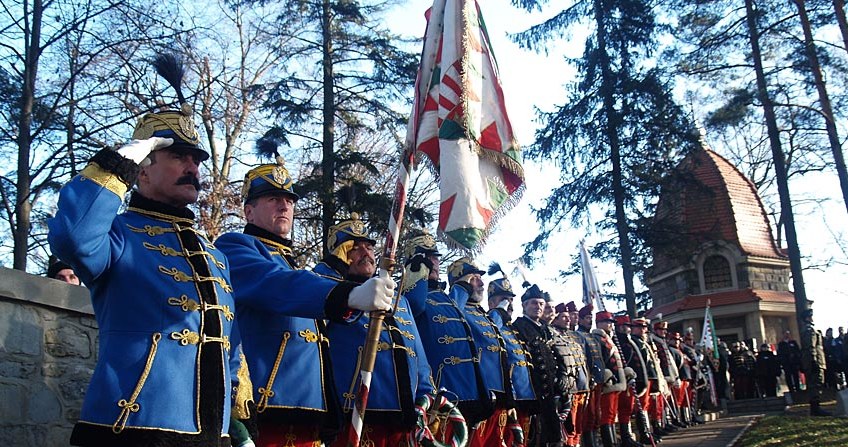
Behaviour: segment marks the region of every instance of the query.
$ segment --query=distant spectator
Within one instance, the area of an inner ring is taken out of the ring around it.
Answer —
[[[776,356],[772,351],[768,344],[763,344],[760,348],[756,361],[756,374],[759,397],[776,397],[777,387],[777,380],[781,372],[779,363]]]
[[[825,378],[826,385],[831,388],[839,390],[844,387],[843,374],[843,364],[842,357],[843,353],[842,346],[842,339],[838,337],[834,337],[832,328],[828,328],[825,333],[824,346],[827,372]]]
[[[848,334],[845,333],[843,327],[838,328],[839,337],[842,341],[842,347],[843,369],[843,374],[848,382]]]
[[[756,359],[743,342],[735,342],[731,348],[731,355],[729,361],[729,370],[733,387],[733,396],[735,400],[746,399],[755,397],[754,386],[755,385],[754,378]]]
[[[799,374],[801,362],[801,353],[800,346],[796,340],[792,339],[791,332],[785,330],[783,340],[778,343],[777,353],[777,357],[784,372],[787,385],[791,392],[795,392],[799,391]]]
[[[58,261],[49,266],[46,276],[49,278],[58,280],[73,285],[81,285],[80,280],[75,273],[71,266],[61,261]]]
[[[715,386],[718,399],[729,399],[730,395],[730,389],[728,380],[729,364],[730,355],[727,344],[723,341],[720,340],[718,344],[718,360],[716,365],[710,360],[713,358],[709,351],[705,358],[710,364],[710,366],[714,366],[716,370]]]

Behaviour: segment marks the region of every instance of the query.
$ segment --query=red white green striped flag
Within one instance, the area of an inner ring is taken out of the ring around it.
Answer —
[[[474,253],[480,250],[499,217],[517,203],[524,189],[524,173],[521,164],[521,151],[515,139],[507,114],[497,66],[488,35],[478,4],[473,0],[436,0],[427,14],[428,22],[416,85],[414,105],[408,128],[406,144],[428,158],[439,181],[441,197],[438,231],[441,236],[450,246]]]

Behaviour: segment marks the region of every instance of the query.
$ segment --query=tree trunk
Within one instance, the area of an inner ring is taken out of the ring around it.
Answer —
[[[814,79],[826,125],[826,129],[837,172],[846,209],[848,212],[848,174],[835,122],[832,108],[814,43],[810,21],[806,9],[804,0],[793,0],[798,10],[800,20],[804,35],[807,56]]]
[[[788,185],[787,172],[784,153],[782,149],[777,121],[773,103],[768,92],[767,84],[762,62],[762,56],[759,45],[759,35],[755,7],[752,0],[745,0],[747,21],[751,46],[751,56],[753,60],[756,76],[758,97],[762,104],[770,145],[772,152],[781,208],[781,218],[784,224],[789,253],[790,264],[793,280],[796,314],[797,319],[808,306],[802,272],[801,259]],[[799,319],[799,328],[803,325]]]
[[[594,9],[597,32],[598,53],[602,69],[600,90],[603,100],[604,114],[607,120],[606,126],[604,131],[609,142],[612,165],[612,184],[616,223],[625,291],[625,297],[628,314],[632,317],[636,317],[635,289],[633,283],[632,250],[629,237],[629,225],[625,211],[625,196],[621,160],[621,145],[619,137],[620,118],[619,113],[615,108],[615,82],[611,67],[610,59],[606,48],[607,40],[605,25],[605,12],[601,0],[595,0]]]
[[[322,251],[324,258],[330,254],[327,245],[329,227],[334,224],[335,210],[333,198],[335,161],[334,148],[334,129],[335,125],[333,67],[332,15],[330,0],[322,0],[322,36],[323,72],[323,111],[322,154],[322,176],[320,196],[322,203]]]
[[[842,36],[844,48],[845,51],[848,52],[848,19],[846,19],[846,15],[844,7],[844,0],[833,0],[834,9],[837,22]]]
[[[30,200],[31,182],[29,171],[31,152],[31,134],[32,116],[35,99],[35,83],[40,54],[40,38],[43,9],[42,0],[34,0],[32,6],[32,13],[28,11],[29,3],[24,1],[24,26],[25,48],[22,89],[20,103],[21,111],[18,127],[18,157],[16,187],[15,226],[13,230],[13,268],[25,271],[27,262],[28,242],[31,225],[31,211],[32,205]]]

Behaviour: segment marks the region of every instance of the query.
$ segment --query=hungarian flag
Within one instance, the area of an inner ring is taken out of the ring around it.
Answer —
[[[524,189],[524,173],[521,164],[521,151],[515,139],[507,114],[497,66],[485,25],[477,2],[472,0],[437,0],[427,14],[427,26],[415,91],[415,98],[406,138],[407,147],[430,160],[440,188],[439,233],[448,245],[472,253],[480,250],[499,217],[517,203]]]

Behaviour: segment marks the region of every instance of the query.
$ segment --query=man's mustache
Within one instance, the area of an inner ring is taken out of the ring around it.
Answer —
[[[198,178],[192,175],[186,175],[181,177],[176,181],[176,185],[193,185],[197,191],[201,191],[202,188]]]

